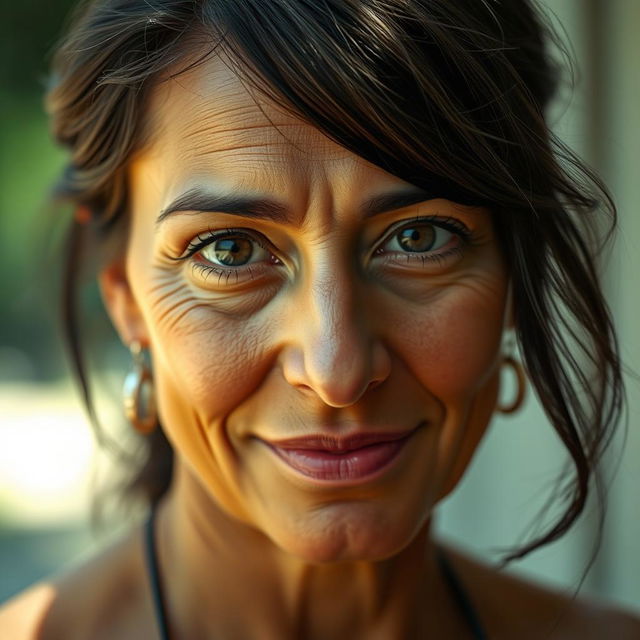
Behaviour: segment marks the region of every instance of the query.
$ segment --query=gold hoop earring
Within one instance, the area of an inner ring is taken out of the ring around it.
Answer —
[[[130,343],[129,348],[133,362],[132,368],[125,378],[123,386],[123,402],[125,415],[137,431],[143,435],[147,435],[153,432],[157,425],[157,417],[154,388],[152,374],[145,354],[146,350],[139,341],[135,340]]]
[[[517,390],[515,398],[510,404],[504,405],[498,404],[496,408],[497,411],[502,414],[510,414],[515,412],[521,408],[526,394],[526,377],[523,365],[512,356],[504,356],[502,364],[511,368],[515,375],[517,383]]]

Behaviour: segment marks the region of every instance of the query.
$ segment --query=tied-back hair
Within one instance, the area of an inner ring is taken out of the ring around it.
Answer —
[[[591,485],[600,490],[598,464],[621,415],[624,397],[616,338],[597,274],[599,212],[608,215],[610,232],[615,224],[615,207],[606,189],[594,173],[550,132],[544,115],[558,83],[558,70],[547,48],[556,36],[530,0],[135,0],[98,0],[83,4],[54,57],[51,88],[47,100],[54,136],[70,153],[70,161],[57,187],[58,196],[91,212],[91,225],[72,221],[66,258],[63,300],[64,321],[73,364],[89,412],[97,425],[80,337],[79,278],[89,237],[105,242],[130,214],[125,172],[132,153],[144,146],[150,116],[146,109],[151,90],[212,55],[223,52],[247,86],[311,124],[340,145],[394,175],[442,198],[490,208],[511,277],[517,339],[528,374],[550,421],[571,457],[571,471],[560,476],[555,494],[565,508],[547,530],[507,556],[510,561],[562,536],[583,511]],[[160,429],[149,438],[149,455],[132,480],[129,489],[156,503],[170,485],[172,451]]]

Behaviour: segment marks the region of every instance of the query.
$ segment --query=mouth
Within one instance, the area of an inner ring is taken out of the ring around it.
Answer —
[[[324,434],[313,435],[278,441],[263,441],[276,455],[282,461],[297,474],[324,484],[352,484],[374,479],[386,472],[399,457],[404,446],[419,427],[407,431],[382,433],[370,432],[362,432],[340,437]]]

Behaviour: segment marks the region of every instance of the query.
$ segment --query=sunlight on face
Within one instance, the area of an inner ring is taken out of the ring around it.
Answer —
[[[462,206],[420,191],[335,144],[314,128],[252,95],[219,58],[214,58],[172,81],[158,85],[149,109],[155,130],[150,144],[131,165],[132,224],[125,264],[132,295],[122,314],[112,311],[125,339],[144,337],[151,346],[162,423],[181,463],[186,465],[225,512],[261,531],[282,548],[310,560],[386,557],[407,545],[426,522],[433,504],[456,484],[485,429],[496,401],[501,337],[507,313],[508,280],[488,210]]]

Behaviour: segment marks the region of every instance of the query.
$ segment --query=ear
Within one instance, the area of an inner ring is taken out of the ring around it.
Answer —
[[[119,256],[101,269],[98,278],[103,301],[113,324],[125,345],[129,345],[135,339],[144,345],[148,345],[149,341],[146,325],[129,283],[126,268],[126,261],[124,256]]]

